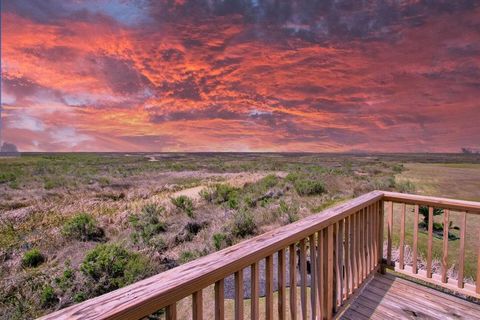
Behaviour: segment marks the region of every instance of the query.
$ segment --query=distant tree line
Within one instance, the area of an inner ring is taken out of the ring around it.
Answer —
[[[480,150],[475,150],[471,148],[463,147],[462,146],[461,150],[463,154],[480,154]]]

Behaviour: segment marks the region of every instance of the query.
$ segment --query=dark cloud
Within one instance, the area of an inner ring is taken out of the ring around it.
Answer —
[[[245,117],[245,115],[224,108],[220,106],[210,106],[203,109],[194,109],[186,111],[181,111],[171,112],[163,114],[152,114],[150,117],[150,121],[154,123],[159,123],[171,121],[188,121],[197,120],[214,119],[237,120]]]

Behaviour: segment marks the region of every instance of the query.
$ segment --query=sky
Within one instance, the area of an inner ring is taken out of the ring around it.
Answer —
[[[166,151],[371,152],[459,152],[462,147],[480,149],[480,1],[448,0],[389,0],[383,1],[349,0],[152,0],[72,1],[34,0],[2,0],[1,27],[3,139],[17,145],[21,151]]]

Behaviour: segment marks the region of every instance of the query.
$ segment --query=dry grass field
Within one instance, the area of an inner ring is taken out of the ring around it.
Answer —
[[[18,158],[0,158],[0,319],[23,319],[35,317],[107,292],[275,228],[292,222],[359,195],[376,189],[391,190],[480,201],[480,155],[409,154],[365,155],[325,154],[206,154],[25,154]],[[468,232],[466,275],[473,276],[475,269],[473,253],[476,232]],[[472,219],[467,226],[480,230],[478,219]],[[458,241],[450,241],[451,253],[455,254]],[[434,246],[437,257],[441,240],[435,239]],[[407,244],[411,243],[411,228],[407,228]],[[426,235],[421,233],[420,241],[425,243]]]

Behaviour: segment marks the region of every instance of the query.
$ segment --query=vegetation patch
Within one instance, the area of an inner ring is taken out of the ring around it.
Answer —
[[[130,222],[135,231],[131,234],[132,240],[136,243],[142,242],[148,245],[153,237],[167,230],[167,226],[165,222],[160,218],[166,210],[162,207],[154,204],[150,204],[143,207],[141,213],[132,215],[128,218]]]
[[[190,198],[184,195],[182,195],[171,199],[172,204],[177,208],[181,210],[187,214],[190,218],[193,218],[194,211],[194,207],[193,202]]]
[[[36,267],[43,263],[45,260],[45,258],[41,252],[36,248],[31,249],[25,252],[22,258],[22,266],[27,267]]]
[[[292,183],[295,189],[300,196],[304,196],[319,195],[325,193],[326,189],[322,181],[321,180],[306,176],[302,174],[295,173],[291,173],[285,178]]]
[[[85,213],[79,213],[70,219],[66,221],[63,227],[62,232],[65,237],[72,239],[83,241],[91,241],[89,240],[99,241],[104,238],[104,233],[103,229],[99,227],[97,222],[95,218],[89,214]]]
[[[232,228],[232,234],[239,238],[243,238],[250,235],[254,235],[257,230],[257,227],[252,212],[248,210],[241,210],[236,212],[234,216]]]

